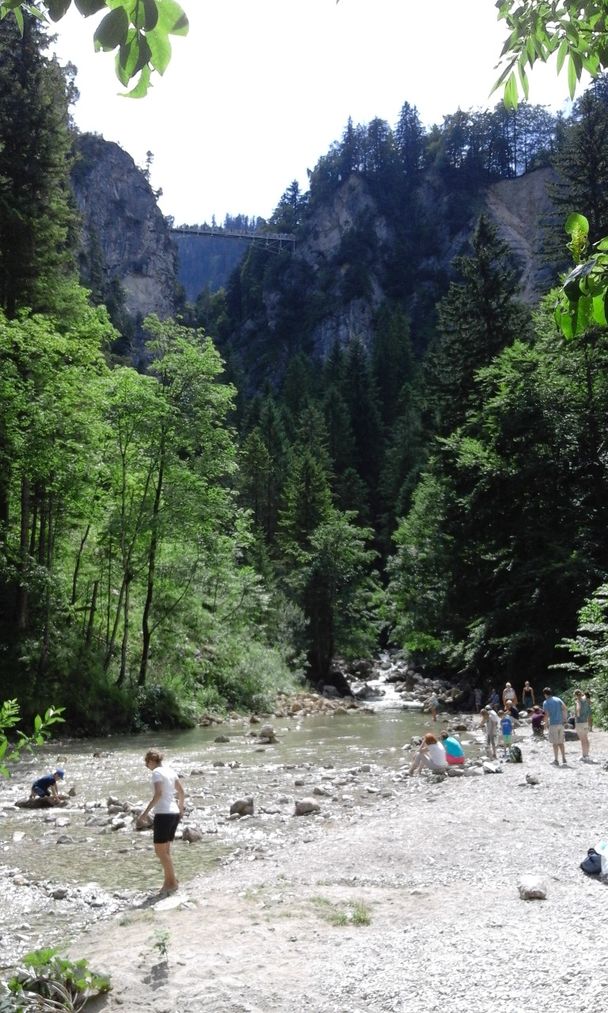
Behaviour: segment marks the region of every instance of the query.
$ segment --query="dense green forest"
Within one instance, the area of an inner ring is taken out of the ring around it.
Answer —
[[[428,130],[407,102],[394,129],[379,119],[363,127],[352,124],[312,171],[307,194],[293,183],[280,200],[268,228],[295,234],[304,248],[320,213],[351,180],[361,183],[390,232],[381,232],[371,211],[360,216],[320,271],[302,257],[251,250],[224,289],[182,305],[178,320],[146,320],[147,366],[139,372],[112,353],[125,344],[106,310],[81,287],[74,271],[80,226],[68,182],[74,144],[68,109],[74,81],[46,56],[43,30],[27,17],[22,37],[8,19],[0,23],[0,670],[3,698],[17,697],[25,714],[63,705],[70,730],[84,732],[182,724],[209,707],[265,708],[276,692],[307,678],[319,686],[338,681],[335,659],[373,655],[380,645],[406,646],[417,663],[469,686],[526,678],[545,683],[548,666],[564,662],[601,686],[608,560],[604,431],[608,402],[606,329],[595,325],[570,343],[556,329],[551,291],[537,308],[521,304],[513,258],[482,209],[486,186],[542,167],[553,167],[555,217],[547,221],[546,265],[558,285],[557,265],[567,263],[562,220],[569,211],[586,211],[593,241],[608,233],[608,84],[601,78],[576,102],[567,120],[534,106],[452,114]],[[375,308],[371,338],[354,333],[320,353],[314,333],[330,308],[367,298],[380,279],[383,298]]]

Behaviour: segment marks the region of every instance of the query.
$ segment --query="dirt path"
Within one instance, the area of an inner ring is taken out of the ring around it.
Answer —
[[[94,1009],[135,1013],[299,1013],[362,1013],[435,1011],[520,1013],[524,1011],[584,1013],[604,1009],[608,972],[607,885],[583,876],[578,867],[588,848],[608,836],[607,785],[608,734],[594,731],[591,745],[597,764],[580,764],[577,743],[568,744],[570,767],[557,769],[550,765],[549,745],[523,740],[524,764],[504,764],[502,773],[430,783],[426,778],[403,779],[392,770],[380,771],[365,806],[354,805],[346,787],[335,786],[330,797],[320,798],[321,815],[291,819],[297,834],[265,839],[261,822],[259,841],[211,873],[187,884],[179,896],[99,925],[73,943],[72,954],[87,956],[95,968],[111,972],[114,991]],[[517,887],[521,874],[541,872],[548,888],[546,901],[521,901]],[[525,774],[538,774],[539,785],[527,784]],[[257,821],[254,816],[247,829],[250,845]],[[349,920],[355,910],[362,925]]]

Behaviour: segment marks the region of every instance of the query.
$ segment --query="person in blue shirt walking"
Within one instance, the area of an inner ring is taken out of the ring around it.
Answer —
[[[565,753],[565,740],[564,725],[568,717],[567,709],[562,699],[554,695],[551,688],[545,687],[542,692],[545,698],[543,707],[548,723],[548,738],[553,747],[554,755],[553,765],[559,766],[559,753],[561,753],[563,765],[567,765]]]

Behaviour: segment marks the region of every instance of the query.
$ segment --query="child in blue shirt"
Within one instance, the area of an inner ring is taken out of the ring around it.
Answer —
[[[504,751],[504,755],[507,756],[512,742],[513,726],[513,720],[508,712],[500,711],[500,724]]]

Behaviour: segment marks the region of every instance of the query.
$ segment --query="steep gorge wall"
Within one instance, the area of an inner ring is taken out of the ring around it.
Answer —
[[[175,313],[177,254],[166,222],[157,205],[154,194],[143,173],[128,154],[116,144],[95,135],[85,134],[77,138],[78,157],[72,175],[73,188],[83,224],[80,258],[81,270],[85,283],[93,277],[107,289],[116,279],[123,288],[126,312],[136,321],[153,312],[163,319]]]

